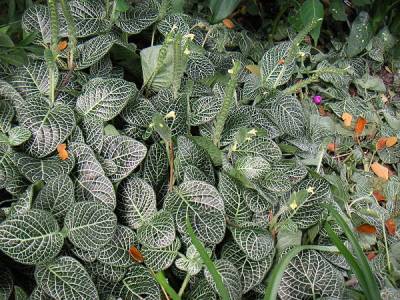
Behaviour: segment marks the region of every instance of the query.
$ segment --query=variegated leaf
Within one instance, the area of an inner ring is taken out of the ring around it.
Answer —
[[[221,259],[214,261],[215,266],[218,272],[222,276],[222,281],[227,290],[229,294],[229,300],[238,300],[242,299],[242,294],[243,292],[241,282],[237,280],[239,277],[239,273],[236,267],[229,261],[225,259]],[[204,273],[205,278],[215,291],[217,291],[215,282],[214,282],[212,277],[207,268],[206,270],[205,268]]]
[[[205,299],[212,300],[216,300],[217,298],[215,291],[212,290],[206,279],[202,279],[197,282],[193,288],[191,288],[188,298],[190,300],[200,300]]]
[[[105,264],[99,261],[95,261],[90,263],[85,264],[85,267],[91,276],[93,278],[100,278],[107,281],[112,282],[118,282],[123,279],[124,276],[127,271],[127,268],[113,265]]]
[[[102,120],[94,117],[90,118],[85,118],[80,125],[86,144],[92,148],[97,154],[101,151],[103,145],[104,133],[104,125]]]
[[[141,248],[141,252],[144,257],[144,261],[147,267],[151,268],[155,272],[168,269],[173,263],[178,254],[178,250],[180,249],[181,245],[180,239],[176,238],[169,246],[161,248],[152,248],[144,246]]]
[[[19,126],[15,126],[17,127],[12,127],[8,132],[9,137],[8,139],[11,146],[18,146],[22,144],[28,140],[31,136],[32,135],[30,131],[27,128]]]
[[[9,299],[13,290],[14,282],[13,284],[13,279],[11,271],[7,268],[2,266],[0,266],[0,299]]]
[[[116,211],[120,218],[122,223],[132,228],[137,229],[157,212],[156,205],[156,196],[153,189],[147,182],[142,179],[134,177],[128,177],[119,185],[118,190],[119,199]]]
[[[195,81],[201,80],[214,75],[215,71],[216,73],[215,67],[211,61],[207,57],[202,54],[195,52],[190,54],[187,64],[187,67],[186,72],[191,79]]]
[[[121,14],[118,20],[116,25],[124,31],[130,34],[137,34],[148,27],[156,21],[158,17],[158,9],[155,5],[151,5],[155,2],[151,1],[144,1],[126,12]]]
[[[67,174],[61,174],[50,179],[47,183],[40,191],[35,200],[33,204],[33,208],[37,208],[51,212],[54,217],[56,218],[59,223],[63,223],[64,217],[67,212],[75,200],[74,197],[74,186],[72,181]]]
[[[84,201],[73,204],[65,217],[64,226],[68,234],[68,238],[75,246],[85,250],[96,250],[108,243],[112,238],[115,232],[117,225],[117,219],[113,212],[103,205],[95,202]]]
[[[102,263],[118,267],[128,267],[132,264],[132,260],[130,256],[129,251],[130,247],[136,242],[136,236],[135,232],[131,229],[122,225],[118,225],[114,234],[111,240],[99,250],[99,253],[97,259]]]
[[[84,267],[74,258],[66,256],[61,256],[52,262],[46,265],[41,265],[36,268],[35,274],[35,278],[39,286],[43,289],[45,293],[56,299],[69,299],[73,300],[84,299],[92,299],[94,300],[99,299],[96,287]]]
[[[105,136],[104,139],[104,143],[101,152],[102,157],[108,160],[113,161],[117,168],[115,173],[109,177],[113,182],[117,182],[128,176],[142,161],[145,157],[147,152],[146,146],[139,142],[129,137],[125,136]]]
[[[292,259],[290,263],[284,272],[279,286],[278,295],[283,299],[302,299],[312,297],[329,297],[338,299],[342,299],[344,287],[344,282],[343,277],[338,270],[327,261],[315,250],[307,250],[299,253],[296,257]]]
[[[0,249],[7,255],[19,262],[26,264],[36,264],[46,262],[55,257],[60,251],[64,243],[63,235],[60,233],[58,223],[49,212],[33,209],[21,214],[17,214],[0,223]]]
[[[127,103],[129,98],[133,96],[136,90],[135,85],[122,79],[103,79],[99,78],[91,81],[85,86],[84,93],[79,96],[77,101],[76,108],[77,112],[86,118],[91,117],[100,119],[106,121],[113,119],[117,115],[118,115]]]
[[[150,183],[155,189],[165,180],[168,170],[168,161],[166,152],[165,147],[158,143],[154,143],[156,144],[151,145],[147,153],[147,155],[144,161],[143,167],[143,171],[142,175],[143,179]]]
[[[174,241],[176,236],[174,222],[173,218],[170,212],[161,210],[156,213],[145,221],[137,230],[137,235],[139,242],[143,245],[147,247],[156,248],[163,248],[169,246]]]
[[[202,241],[210,243],[219,243],[223,238],[225,231],[225,213],[223,200],[217,190],[209,184],[199,181],[186,181],[169,193],[166,198],[164,204],[165,209],[169,210],[173,214],[179,232],[186,233],[186,218],[188,217],[196,235]]]

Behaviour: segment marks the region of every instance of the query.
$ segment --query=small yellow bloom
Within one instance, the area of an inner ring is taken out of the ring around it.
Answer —
[[[257,130],[255,128],[251,129],[249,132],[248,130],[248,134],[254,135],[254,137],[257,133]]]
[[[176,115],[175,111],[170,111],[169,113],[165,115],[165,119],[171,119],[175,120],[176,119]]]
[[[308,193],[313,194],[315,193],[315,187],[308,187],[307,190]]]
[[[298,206],[295,200],[289,205],[292,210],[296,209]]]
[[[188,55],[192,52],[187,48],[185,48],[184,53],[184,54]]]

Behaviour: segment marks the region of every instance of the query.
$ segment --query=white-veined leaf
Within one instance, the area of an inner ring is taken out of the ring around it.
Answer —
[[[86,144],[92,148],[94,152],[99,153],[101,150],[103,145],[104,133],[104,122],[100,119],[93,117],[91,118],[84,118],[80,125]]]
[[[342,274],[333,266],[327,261],[315,250],[301,251],[295,258],[293,258],[284,272],[281,280],[278,292],[280,298],[285,299],[302,299],[316,297],[330,297],[334,299],[342,299],[344,287],[344,282]]]
[[[273,162],[281,159],[282,153],[278,145],[272,140],[266,137],[256,137],[248,141],[244,141],[238,144],[234,152],[240,156],[259,156],[270,162]]]
[[[142,161],[145,157],[147,152],[146,146],[139,142],[129,137],[125,136],[105,136],[103,146],[101,153],[102,157],[106,159],[114,162],[117,168],[116,172],[109,177],[113,182],[117,182],[128,176]]]
[[[98,118],[104,121],[107,121],[112,119],[121,112],[121,111],[128,102],[129,98],[133,96],[136,90],[135,85],[122,79],[103,79],[99,78],[91,81],[85,86],[85,90],[78,98],[76,108],[78,112],[86,118],[91,117]]]
[[[99,250],[86,250],[73,246],[75,247],[71,247],[71,252],[78,258],[85,262],[92,262],[96,260],[98,255]]]
[[[98,259],[102,263],[114,266],[121,267],[129,267],[132,262],[129,252],[130,247],[136,242],[136,235],[134,231],[128,227],[120,225],[118,225],[114,234],[111,240],[99,250]]]
[[[106,12],[103,5],[100,5],[94,1],[80,0],[75,0],[68,3],[69,4],[72,17],[75,24],[76,32],[76,37],[84,37],[98,33],[105,32],[111,29],[111,23],[106,17]]]
[[[25,31],[30,32],[34,32],[39,31],[41,35],[42,41],[46,43],[50,43],[51,35],[50,13],[48,7],[44,5],[33,5],[26,10],[23,15],[22,20],[22,27]]]
[[[157,28],[164,36],[166,35],[173,30],[176,30],[174,31],[183,35],[188,34],[190,30],[189,25],[187,21],[190,17],[186,15],[177,13],[175,14],[168,14],[162,21],[157,24]]]
[[[176,236],[174,222],[173,218],[170,212],[161,210],[156,213],[146,220],[137,230],[137,235],[139,242],[143,245],[147,247],[156,248],[161,248],[169,246],[174,241]]]
[[[75,158],[70,156],[67,160],[61,160],[56,156],[51,157],[43,159],[36,159],[22,153],[14,152],[13,159],[21,173],[28,179],[33,183],[42,180],[46,182],[61,174],[69,174],[75,165]]]
[[[251,212],[246,204],[246,198],[244,188],[242,187],[225,173],[221,173],[219,180],[218,189],[223,199],[226,213],[226,216],[235,223],[239,223],[249,221],[251,218],[252,213]]]
[[[280,170],[275,169],[271,169],[268,173],[260,182],[261,183],[263,187],[272,192],[286,192],[290,191],[291,187],[291,183],[289,179],[288,175]]]
[[[144,161],[143,170],[143,179],[150,183],[155,189],[162,184],[166,177],[168,170],[168,161],[166,152],[165,147],[158,143],[154,143],[156,144],[151,145],[147,153],[147,156]]]
[[[287,57],[292,44],[291,42],[283,42],[268,50],[264,55],[261,60],[260,64],[261,68],[261,79],[263,86],[269,89],[274,89],[279,86],[284,84],[289,81],[294,71],[295,67],[295,60],[287,61],[280,65],[280,60],[286,60]]]
[[[245,156],[239,157],[235,164],[235,169],[239,172],[249,180],[251,181],[255,181],[265,176],[270,171],[271,167],[267,160],[260,156]]]
[[[144,257],[144,261],[147,267],[155,272],[168,269],[173,263],[178,254],[178,250],[180,249],[181,245],[180,239],[176,238],[169,246],[162,248],[151,248],[144,246],[141,248],[141,252]]]
[[[187,165],[183,167],[182,166],[183,177],[183,181],[197,180],[202,181],[209,182],[207,183],[213,184],[213,181],[210,181],[208,177],[205,175],[203,171],[202,171],[198,168],[192,165]]]
[[[3,95],[1,95],[1,89],[0,91],[0,131],[4,133],[5,133],[10,130],[11,126],[12,119],[14,118],[15,112],[11,101],[6,101],[6,99],[3,99]]]
[[[266,212],[272,209],[273,204],[276,202],[272,194],[270,193],[266,194],[265,192],[262,196],[256,191],[251,189],[245,189],[243,197],[245,202],[250,210],[255,213],[261,213]],[[268,196],[268,198],[265,197]]]
[[[93,201],[104,204],[111,209],[114,209],[116,205],[116,197],[113,185],[110,180],[106,177],[101,165],[90,147],[82,143],[73,143],[69,145],[70,152],[76,157],[76,174],[75,187],[76,199],[79,201]]]
[[[5,299],[3,300],[9,299],[13,290],[14,282],[13,284],[13,279],[11,271],[7,268],[2,266],[0,266],[0,299]]]
[[[12,127],[8,132],[9,138],[9,142],[11,146],[18,146],[22,144],[28,140],[31,136],[32,135],[30,131],[27,128],[19,126],[15,126],[17,127]]]
[[[278,126],[282,132],[294,137],[301,136],[304,134],[304,130],[305,118],[304,114],[303,109],[299,101],[293,96],[285,95],[282,94],[277,96],[268,108],[268,112],[271,119]]]
[[[209,122],[214,119],[220,110],[223,102],[223,98],[221,98],[214,96],[204,96],[193,100],[191,104],[190,123],[193,126],[195,126]]]
[[[227,242],[224,246],[222,252],[222,257],[232,262],[238,270],[240,275],[241,281],[243,288],[243,293],[246,293],[259,283],[261,283],[265,275],[272,265],[275,251],[270,251],[268,255],[264,259],[257,261],[251,259],[240,249],[238,245],[233,242]]]
[[[116,37],[111,34],[103,34],[105,35],[100,35],[92,38],[77,45],[77,49],[78,55],[76,58],[76,70],[81,70],[91,66],[98,61],[104,56],[108,53],[111,48],[116,41]]]
[[[190,78],[195,81],[198,81],[214,75],[215,71],[216,73],[215,67],[211,60],[204,55],[196,52],[189,54],[189,58],[187,64],[186,72],[189,77]]]
[[[169,210],[173,215],[179,231],[182,233],[186,233],[186,217],[188,217],[190,222],[197,237],[202,241],[214,244],[219,243],[223,238],[225,231],[225,213],[223,200],[217,190],[211,185],[207,183],[199,181],[186,181],[176,188],[171,192],[167,194],[164,204],[165,209]]]
[[[94,300],[99,299],[95,285],[84,267],[74,258],[66,256],[63,256],[46,265],[41,265],[36,268],[35,273],[35,278],[39,286],[43,289],[45,293],[56,299],[69,299],[73,300],[84,299],[92,299]]]
[[[45,293],[43,289],[37,286],[35,288],[29,297],[29,300],[51,300],[54,298],[52,298]]]
[[[132,228],[137,229],[152,216],[157,212],[156,205],[156,196],[153,189],[147,182],[142,179],[134,177],[127,177],[118,187],[119,201],[116,210],[122,223]]]
[[[160,290],[159,286],[157,282],[149,271],[149,270],[144,267],[140,265],[134,265],[128,272],[125,277],[122,281],[118,296],[122,297],[122,299],[132,300],[136,299],[157,300],[161,299]]]
[[[50,179],[47,183],[40,191],[35,199],[33,204],[33,208],[45,210],[51,212],[54,217],[60,222],[58,223],[63,223],[64,217],[67,212],[75,200],[74,197],[74,186],[72,181],[67,174],[61,174],[57,176]]]
[[[202,269],[204,265],[203,259],[201,258],[200,254],[197,250],[194,245],[191,244],[187,249],[186,252],[186,257],[180,257],[176,260],[175,264],[177,268],[188,273],[192,276],[193,276],[199,273]],[[211,256],[211,250],[207,249],[205,250],[207,251],[209,256]]]
[[[22,214],[17,214],[0,223],[0,248],[3,252],[17,261],[26,264],[36,264],[45,262],[55,257],[60,251],[64,243],[64,238],[60,232],[57,222],[52,215],[48,212],[34,209],[36,210],[29,210]]]
[[[7,145],[0,143],[0,188],[5,188],[9,192],[14,195],[22,193],[25,190],[29,183],[21,173],[15,162],[14,157],[15,152]]]
[[[90,263],[85,264],[85,266],[87,270],[90,274],[92,278],[100,278],[107,281],[112,282],[118,282],[123,279],[124,276],[128,268],[115,266],[113,265],[105,264],[99,261],[95,261]]]
[[[242,227],[233,227],[230,229],[233,237],[235,241],[243,252],[252,260],[259,261],[265,258],[273,252],[274,252],[274,242],[272,237],[270,233],[266,230],[260,227],[253,225],[250,223],[245,225]]]
[[[214,262],[215,266],[218,272],[222,276],[222,281],[227,290],[229,294],[229,300],[238,300],[242,299],[242,286],[240,281],[238,281],[239,273],[236,267],[229,261],[225,259],[220,259],[215,261]],[[206,279],[211,286],[216,292],[216,285],[211,275],[207,269],[204,270],[204,275]]]
[[[152,1],[144,1],[134,7],[126,12],[122,13],[117,21],[116,25],[124,31],[130,34],[137,34],[148,27],[156,21],[158,17],[158,10],[156,6],[151,4],[155,3]]]
[[[41,158],[46,156],[55,150],[58,145],[64,142],[66,138],[70,135],[75,125],[75,120],[74,113],[67,105],[60,103],[56,103],[52,106],[50,106],[46,99],[41,97],[36,98],[30,98],[20,106],[18,108],[18,118],[20,125],[30,130],[32,134],[32,136],[27,143],[28,150],[33,156]]]
[[[45,61],[41,60],[31,60],[29,63],[21,66],[16,69],[11,82],[15,88],[23,97],[28,98],[40,96],[48,96],[50,92],[50,83],[49,70],[48,66]],[[55,71],[56,85],[58,78],[58,68]],[[18,105],[18,102],[14,103]],[[16,107],[18,109],[20,108]]]
[[[84,201],[73,204],[65,217],[64,226],[67,231],[69,240],[77,247],[86,250],[96,250],[108,243],[113,236],[117,226],[117,219],[113,212],[103,205],[99,203]]]
[[[32,204],[33,202],[35,185],[33,184],[29,186],[28,187],[23,193],[18,196],[18,200],[17,201],[12,203],[10,209],[7,216],[11,216],[15,214],[21,214],[26,212],[30,209],[32,208]]]
[[[208,283],[207,280],[203,278],[197,282],[196,282],[194,287],[192,288],[191,289],[189,294],[188,297],[189,300],[201,300],[205,299],[210,300],[216,300],[217,298],[216,294]]]

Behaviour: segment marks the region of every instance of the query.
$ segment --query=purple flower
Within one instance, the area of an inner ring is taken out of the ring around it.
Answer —
[[[319,105],[322,103],[322,96],[318,95],[316,95],[312,97],[312,100],[314,104]]]

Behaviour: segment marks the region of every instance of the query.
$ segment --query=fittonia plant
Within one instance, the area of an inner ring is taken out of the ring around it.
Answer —
[[[30,55],[29,62],[18,67],[4,67],[0,77],[0,187],[12,195],[12,199],[0,203],[0,246],[2,262],[0,266],[0,299],[6,299],[13,293],[27,297],[17,283],[22,269],[33,290],[29,299],[162,299],[167,293],[154,278],[156,273],[163,272],[180,297],[188,299],[218,299],[217,284],[191,241],[186,221],[190,223],[197,238],[204,244],[227,290],[230,299],[259,299],[263,296],[269,272],[292,247],[299,245],[333,246],[323,225],[328,222],[344,242],[346,237],[328,214],[326,205],[334,206],[352,229],[366,223],[376,228],[376,235],[356,234],[363,249],[378,252],[378,258],[370,262],[383,293],[399,293],[384,280],[399,263],[389,261],[389,251],[398,252],[399,235],[388,233],[384,222],[397,216],[400,182],[396,169],[400,159],[400,145],[395,141],[389,147],[386,139],[380,150],[372,146],[379,138],[400,136],[398,105],[380,101],[385,84],[372,73],[383,65],[386,53],[393,45],[393,37],[386,27],[373,36],[362,27],[368,17],[364,11],[354,20],[348,42],[333,41],[332,51],[323,53],[304,41],[307,34],[318,40],[322,19],[314,15],[297,34],[290,32],[288,40],[273,44],[250,32],[219,22],[211,25],[200,15],[192,16],[179,11],[167,0],[150,0],[128,5],[125,1],[49,0],[48,5],[36,4],[26,10],[22,18],[23,30],[35,34],[34,44],[44,48],[43,56]],[[338,251],[326,252],[317,249],[298,252],[284,270],[278,291],[280,299],[347,299],[353,297],[344,283],[355,275]],[[393,165],[389,178],[381,179],[381,174],[374,163]],[[353,129],[360,116],[368,122],[353,140]],[[135,261],[129,251],[132,246],[144,257],[144,264]],[[146,46],[138,48],[132,41],[136,36],[147,37]],[[130,65],[118,64],[118,52],[129,57]],[[141,75],[138,80],[126,74],[127,67]],[[386,206],[378,205],[376,192],[386,200]],[[355,94],[348,93],[350,84]]]

